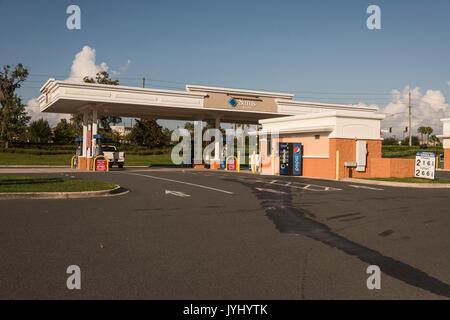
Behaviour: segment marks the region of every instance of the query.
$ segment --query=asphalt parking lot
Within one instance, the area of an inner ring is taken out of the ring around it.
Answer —
[[[63,170],[45,175],[89,178],[113,182],[130,190],[129,194],[108,198],[53,200],[1,200],[0,220],[0,299],[342,299],[450,299],[450,196],[450,189],[420,189],[362,185],[356,183],[288,177],[273,177],[231,172],[181,169],[130,169],[105,173],[94,173]],[[68,265],[77,265],[81,267],[82,290],[67,290]],[[366,285],[368,265],[378,265],[382,273],[380,290],[369,290]]]

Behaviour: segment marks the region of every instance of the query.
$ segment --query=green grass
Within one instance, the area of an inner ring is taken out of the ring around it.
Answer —
[[[70,166],[70,161],[73,155],[74,154],[52,155],[36,155],[17,153],[10,153],[0,152],[0,165],[65,165]]]
[[[165,165],[169,166],[174,165],[171,160],[171,155],[169,152],[168,154],[154,155],[129,155],[125,154],[125,166],[161,166]]]
[[[63,165],[70,166],[70,162],[73,155],[72,154],[62,155],[34,155],[18,153],[0,153],[0,165],[51,165]],[[139,166],[162,165],[173,165],[170,158],[170,154],[162,154],[160,155],[126,155],[125,164],[127,166]]]
[[[110,183],[99,181],[68,178],[37,177],[18,176],[4,175],[0,175],[0,193],[15,192],[72,192],[91,191],[106,190],[114,188],[116,186]]]
[[[450,179],[444,179],[442,178],[434,180],[425,179],[421,178],[410,177],[400,178],[392,177],[390,178],[365,178],[363,179],[370,180],[385,181],[396,182],[417,183],[433,183],[450,184]]]
[[[437,152],[438,154],[443,153],[443,151],[442,147],[438,147],[438,148],[435,147],[423,148],[419,146],[382,146],[382,157],[385,158],[397,158],[414,159],[417,151]]]

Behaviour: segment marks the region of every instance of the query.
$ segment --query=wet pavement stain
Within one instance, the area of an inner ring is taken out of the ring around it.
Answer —
[[[356,213],[352,213],[340,215],[332,216],[326,219],[329,220],[344,218],[354,216],[361,215],[361,212],[354,212]]]
[[[360,216],[362,217],[357,217],[345,219],[338,220],[341,222],[345,222],[359,220],[364,218],[366,216]]]
[[[261,185],[256,183],[244,182],[240,182],[244,185],[250,188],[260,201],[262,206],[265,210],[268,217],[274,224],[276,228],[280,233],[302,235],[322,243],[331,247],[336,248],[370,265],[378,265],[383,273],[408,284],[441,296],[450,298],[450,285],[441,281],[414,267],[390,257],[385,256],[375,250],[366,247],[348,239],[334,232],[326,225],[310,218],[311,214],[306,210],[293,207],[291,191],[289,188],[283,189],[287,193],[274,195],[273,193],[257,190]],[[301,192],[296,191],[296,195],[301,195]]]
[[[379,236],[386,237],[392,234],[393,233],[395,232],[392,230],[387,230],[385,231],[384,231],[378,234]]]

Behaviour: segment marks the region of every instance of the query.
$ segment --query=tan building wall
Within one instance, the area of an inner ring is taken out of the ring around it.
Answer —
[[[323,132],[321,133],[315,133],[295,134],[283,135],[281,142],[293,142],[302,143],[304,151],[303,157],[329,157],[329,141],[328,136],[329,132]]]

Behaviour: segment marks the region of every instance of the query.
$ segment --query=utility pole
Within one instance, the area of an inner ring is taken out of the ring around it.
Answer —
[[[143,77],[142,80],[142,88],[145,88],[145,77]]]
[[[411,91],[409,91],[409,146],[412,146],[412,134],[411,121],[412,115],[411,98]]]

